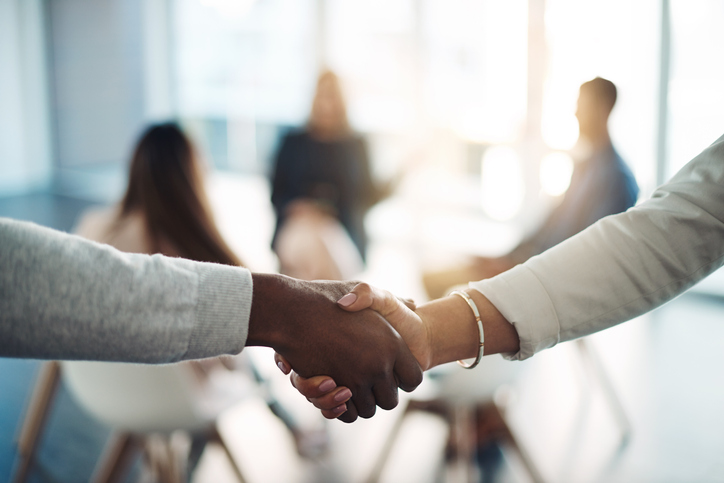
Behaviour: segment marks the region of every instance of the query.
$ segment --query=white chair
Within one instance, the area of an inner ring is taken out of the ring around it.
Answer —
[[[227,373],[233,379],[214,384],[212,378],[201,388],[200,383],[189,366],[185,364],[155,366],[115,363],[89,362],[62,362],[62,374],[69,391],[80,405],[96,418],[111,427],[118,435],[109,447],[94,473],[94,481],[120,481],[130,462],[147,435],[155,433],[169,434],[177,430],[208,434],[209,440],[220,443],[232,464],[239,481],[245,481],[241,471],[216,427],[216,421],[221,412],[253,393],[255,386],[251,380],[238,377],[239,373]]]
[[[537,468],[506,421],[505,414],[505,400],[499,396],[500,389],[515,383],[522,364],[506,361],[499,356],[485,357],[474,370],[465,370],[455,364],[444,365],[434,369],[427,374],[424,383],[412,394],[412,398],[406,406],[404,415],[398,419],[394,428],[390,433],[383,449],[367,480],[371,483],[379,481],[387,463],[387,457],[390,453],[405,417],[414,411],[425,411],[439,415],[450,425],[451,445],[454,449],[453,454],[456,473],[461,481],[477,481],[473,455],[476,443],[477,429],[476,418],[481,411],[494,420],[494,425],[501,428],[500,438],[511,446],[518,454],[533,481],[537,483],[543,480]]]

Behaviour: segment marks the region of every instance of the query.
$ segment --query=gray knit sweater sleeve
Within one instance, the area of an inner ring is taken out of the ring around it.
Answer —
[[[0,357],[94,360],[160,363],[238,353],[244,347],[247,335],[252,296],[252,279],[249,271],[241,268],[164,257],[122,253],[110,247],[29,223],[0,218]]]

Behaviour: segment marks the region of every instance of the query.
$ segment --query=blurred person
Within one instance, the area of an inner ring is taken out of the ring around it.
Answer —
[[[123,252],[147,254],[162,254],[167,256],[234,266],[243,266],[241,262],[225,242],[215,223],[205,191],[203,167],[197,149],[176,123],[164,123],[150,126],[141,135],[132,155],[128,183],[124,197],[118,205],[108,208],[92,208],[82,214],[74,232],[90,240],[110,245]],[[203,381],[209,372],[221,366],[220,359],[189,362],[189,366]],[[233,368],[233,363],[227,359],[224,367]]]
[[[132,155],[128,184],[125,195],[118,205],[110,208],[90,210],[81,216],[75,233],[91,240],[108,244],[124,252],[151,254],[159,253],[167,256],[234,266],[243,266],[241,262],[225,242],[215,223],[205,191],[203,167],[196,149],[189,139],[175,123],[152,125],[142,134]]]
[[[157,254],[233,266],[242,266],[241,262],[225,242],[214,220],[204,186],[204,168],[198,150],[176,123],[150,125],[141,136],[132,154],[128,184],[125,195],[118,205],[110,208],[92,209],[83,214],[76,230],[77,234],[94,241],[110,245],[119,250],[130,253]],[[265,382],[248,359],[227,357],[184,362],[198,381],[200,391],[208,390],[206,386],[212,383],[215,371],[242,369],[245,376],[264,386]],[[270,408],[285,424],[295,437],[300,453],[307,451],[301,442],[313,440],[299,426],[281,404],[269,395],[267,399]],[[206,442],[206,438],[194,438],[190,468],[194,468]],[[152,460],[151,466],[158,464]],[[148,455],[156,454],[149,450]]]
[[[367,238],[364,226],[364,218],[369,208],[383,197],[383,191],[373,183],[366,144],[363,138],[352,130],[348,121],[345,103],[338,78],[332,71],[325,71],[319,76],[310,117],[305,129],[285,135],[277,155],[272,180],[272,201],[277,218],[276,228],[272,245],[279,258],[282,273],[304,279],[347,279],[361,271],[366,256]]]
[[[572,152],[575,164],[569,187],[560,203],[537,230],[526,238],[508,254],[498,257],[477,257],[463,267],[424,274],[424,284],[431,299],[442,297],[452,286],[495,276],[554,246],[581,231],[603,217],[625,211],[636,203],[639,191],[635,178],[629,168],[613,146],[608,127],[608,120],[617,98],[617,90],[614,84],[608,80],[598,77],[581,85],[575,114],[579,124],[579,138]]]

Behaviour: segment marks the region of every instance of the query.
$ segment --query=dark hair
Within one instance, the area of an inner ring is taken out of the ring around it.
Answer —
[[[122,202],[119,221],[131,213],[138,212],[143,216],[152,250],[156,253],[179,256],[192,260],[232,265],[241,265],[240,261],[224,241],[214,222],[205,193],[201,168],[195,148],[176,123],[166,123],[151,126],[141,135],[132,157],[128,187]],[[169,243],[178,253],[164,253],[163,241]]]
[[[599,77],[597,77],[581,85],[581,91],[585,90],[591,93],[599,103],[607,108],[609,112],[613,109],[617,99],[617,89],[614,83],[606,79]]]

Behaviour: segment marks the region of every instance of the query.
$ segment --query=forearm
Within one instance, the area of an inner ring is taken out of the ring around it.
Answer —
[[[83,239],[31,224],[0,219],[0,355],[10,357],[78,359],[160,363],[238,353],[245,345],[252,289],[250,273],[244,269],[164,257],[127,254]]]
[[[448,362],[476,357],[478,353],[479,334],[477,324],[471,308],[461,297],[453,295],[419,306],[417,312],[430,330],[430,345],[432,349],[432,367]],[[466,291],[471,296],[479,311],[483,324],[485,338],[484,355],[517,352],[519,347],[519,338],[515,329],[485,296],[475,290],[470,289]]]

